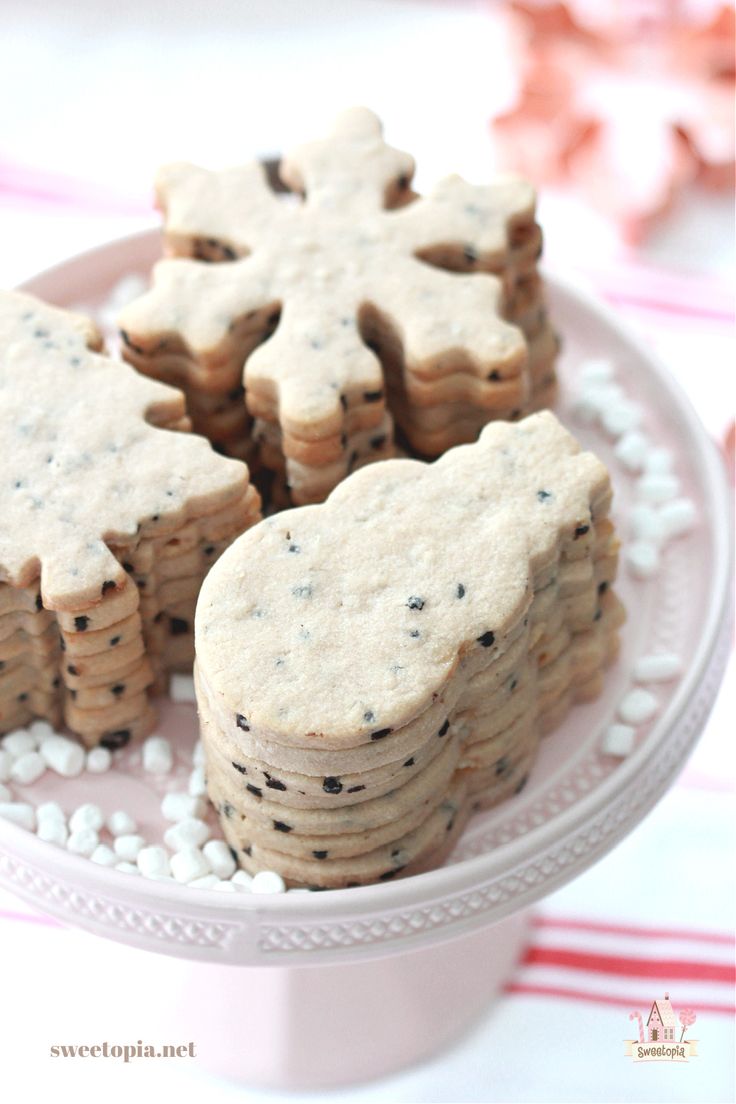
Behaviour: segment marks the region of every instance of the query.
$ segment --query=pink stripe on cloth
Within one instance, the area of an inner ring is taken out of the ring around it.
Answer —
[[[514,982],[510,982],[504,988],[504,992],[511,994],[535,996],[578,1001],[596,1004],[631,1008],[636,1006],[645,1007],[651,1003],[651,997],[612,996],[605,993],[580,990],[572,987],[536,985]],[[688,1006],[699,1014],[708,1013],[733,1016],[736,1012],[736,1006],[728,1003],[688,1001]]]
[[[41,203],[108,211],[114,213],[139,214],[152,212],[152,202],[146,196],[112,191],[101,185],[34,168],[16,164],[0,158],[0,197],[26,206]]]
[[[664,979],[668,981],[687,980],[724,983],[732,987],[736,981],[736,970],[732,964],[652,958],[597,953],[550,946],[540,947],[532,945],[525,950],[523,965],[548,965],[597,974],[612,974],[627,977]]]
[[[538,915],[533,918],[532,923],[534,927],[547,928],[554,928],[630,936],[638,938],[667,939],[712,943],[733,947],[735,940],[732,934],[720,932],[679,928],[652,927],[615,922],[610,922],[579,918]]]
[[[63,928],[64,926],[61,922],[52,917],[42,914],[30,914],[9,910],[0,910],[0,920],[6,920],[29,923],[58,928]]]

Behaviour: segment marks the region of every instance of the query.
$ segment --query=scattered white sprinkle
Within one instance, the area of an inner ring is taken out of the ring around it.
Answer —
[[[661,653],[641,657],[635,664],[633,674],[635,679],[640,682],[661,681],[670,681],[682,672],[682,663],[679,657],[673,653]]]
[[[596,398],[585,394],[579,394],[574,400],[572,406],[572,412],[574,417],[580,422],[587,425],[593,424],[599,418],[599,404]]]
[[[4,819],[9,820],[28,830],[33,831],[36,826],[36,818],[35,811],[32,805],[22,802],[2,802],[0,805],[0,816]]]
[[[52,801],[41,803],[36,809],[36,815],[39,822],[43,820],[49,820],[66,825],[66,816],[62,808],[58,802]]]
[[[625,758],[630,754],[634,747],[636,733],[634,728],[625,724],[611,724],[606,731],[602,743],[602,750],[604,754],[610,755],[620,758]]]
[[[626,723],[636,725],[644,723],[653,717],[657,711],[659,704],[658,699],[653,694],[646,690],[637,688],[628,692],[620,702],[618,708],[619,717]]]
[[[142,874],[147,877],[170,876],[170,865],[169,858],[164,848],[159,846],[146,846],[139,851],[136,859],[138,867]]]
[[[636,490],[639,497],[649,502],[662,503],[674,498],[680,493],[680,483],[677,477],[668,473],[653,473],[642,476],[638,481]]]
[[[697,520],[697,510],[695,504],[689,498],[676,498],[664,504],[658,512],[667,538],[677,537],[691,531]]]
[[[82,773],[85,763],[85,751],[81,745],[62,736],[54,735],[44,740],[41,746],[40,751],[48,767],[58,774],[64,777],[75,777]]]
[[[19,729],[11,732],[4,737],[2,743],[3,748],[14,758],[16,759],[26,754],[37,750],[38,742],[34,736],[28,731],[23,729]]]
[[[187,818],[195,818],[200,816],[206,811],[206,805],[201,798],[184,793],[167,793],[163,799],[161,805],[161,811],[165,819],[174,822]]]
[[[192,757],[194,766],[205,766],[205,756],[204,747],[201,740],[197,740],[194,745],[193,750],[193,755]]]
[[[191,847],[184,850],[179,851],[171,858],[171,870],[174,877],[177,881],[187,883],[211,873],[209,864],[203,854],[198,848]]]
[[[237,887],[227,880],[223,880],[212,886],[213,890],[221,892],[236,893],[238,892]]]
[[[624,400],[625,396],[621,387],[614,382],[592,381],[583,386],[581,396],[586,400],[597,407],[599,415],[611,406]]]
[[[626,399],[622,399],[606,408],[601,415],[601,421],[605,430],[612,436],[617,437],[637,429],[643,418],[642,408],[638,404]]]
[[[659,569],[659,552],[656,545],[647,541],[641,540],[630,543],[625,549],[625,558],[632,573],[638,578],[645,579],[653,577]]]
[[[21,785],[30,785],[43,775],[46,770],[46,764],[42,756],[36,751],[29,751],[15,759],[11,767],[11,780]]]
[[[0,747],[0,782],[7,782],[10,778],[10,769],[13,761],[13,757],[10,752]]]
[[[98,831],[102,828],[104,821],[103,813],[100,807],[91,803],[85,803],[76,808],[69,818],[69,825],[72,832],[88,828]]]
[[[44,740],[52,736],[57,735],[51,724],[47,721],[42,719],[37,719],[30,724],[28,729],[32,736],[34,736],[39,747]]]
[[[86,759],[86,770],[91,773],[104,773],[110,769],[112,762],[112,755],[110,750],[104,747],[98,746],[87,752]]]
[[[38,820],[38,824],[36,833],[38,837],[46,842],[52,843],[64,848],[67,845],[69,834],[67,827],[63,822],[50,818]]]
[[[190,887],[210,889],[219,884],[220,880],[215,874],[208,874],[187,883]]]
[[[199,797],[204,797],[206,793],[205,771],[202,765],[194,768],[189,777],[188,784],[188,792],[190,796]]]
[[[179,821],[167,830],[164,835],[164,841],[169,848],[174,851],[200,847],[211,836],[210,826],[198,818],[188,817]]]
[[[120,810],[111,814],[108,818],[106,824],[108,829],[113,836],[129,835],[136,833],[137,825],[134,819],[125,811]]]
[[[671,450],[664,448],[654,448],[647,453],[644,465],[644,469],[647,474],[659,474],[670,473],[672,469],[674,461],[674,456]]]
[[[659,509],[645,503],[637,503],[630,509],[630,522],[632,532],[635,538],[659,545],[665,539],[666,531]]]
[[[614,448],[614,454],[621,464],[628,470],[634,473],[641,471],[650,445],[645,435],[637,430],[633,430],[624,434],[616,444]]]
[[[114,841],[113,846],[115,853],[120,858],[129,862],[135,862],[140,852],[146,845],[146,840],[141,836],[137,834],[118,835]]]
[[[580,366],[578,372],[578,377],[584,384],[593,383],[606,383],[612,381],[614,377],[614,366],[611,360],[603,358],[591,358],[584,361]]]
[[[173,673],[170,680],[169,695],[174,702],[196,702],[196,697],[194,687],[194,679],[190,676],[178,673]]]
[[[227,843],[221,839],[212,839],[203,846],[203,853],[210,864],[213,873],[223,880],[228,879],[235,873],[237,866]]]
[[[163,775],[171,772],[173,765],[173,753],[168,740],[160,736],[152,736],[144,741],[142,748],[142,764],[145,772],[157,775]]]
[[[133,863],[126,861],[121,861],[114,866],[116,870],[130,874],[139,875],[140,872],[137,866]]]
[[[258,894],[267,894],[282,893],[286,891],[286,886],[284,880],[277,872],[271,871],[260,871],[254,875],[251,885],[251,892]]]
[[[253,876],[244,870],[239,869],[231,876],[231,882],[239,887],[240,890],[250,891],[252,886]]]
[[[106,844],[99,844],[91,854],[90,857],[91,861],[99,865],[110,867],[115,866],[118,862],[118,858],[113,849]]]
[[[93,853],[99,843],[99,839],[97,831],[91,828],[81,828],[76,831],[72,831],[67,842],[67,849],[76,854],[88,857]]]
[[[0,783],[0,802],[4,803],[8,802],[12,802],[12,794],[10,789],[1,782]]]

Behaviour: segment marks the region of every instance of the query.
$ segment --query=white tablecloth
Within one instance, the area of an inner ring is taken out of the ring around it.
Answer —
[[[181,157],[215,166],[281,148],[311,133],[339,107],[366,101],[385,118],[389,141],[418,155],[421,184],[451,170],[482,181],[493,164],[486,119],[510,90],[506,60],[495,45],[491,5],[470,3],[296,2],[108,4],[79,0],[73,5],[4,0],[0,49],[0,241],[0,281],[7,287],[72,253],[155,222],[149,210],[150,178],[158,162]],[[734,1099],[733,1029],[734,683],[731,675],[699,746],[679,781],[642,825],[604,861],[541,904],[530,947],[505,996],[458,1046],[423,1066],[372,1084],[321,1097],[356,1102],[730,1101]],[[621,247],[610,227],[562,193],[545,195],[541,206],[550,268],[585,279],[655,345],[685,388],[713,436],[721,443],[734,414],[727,378],[733,373],[732,216],[729,198],[693,196],[637,255]],[[73,999],[76,977],[100,977],[98,1025],[126,1025],[133,1038],[145,977],[132,976],[112,945],[46,921],[9,894],[0,893],[0,1085],[21,1087],[26,1099],[154,1100],[158,1091],[179,1102],[306,1101],[315,1097],[256,1092],[214,1081],[194,1063],[57,1062],[47,1057],[50,1042],[79,1039],[82,1016]],[[698,1010],[699,1058],[687,1064],[636,1065],[623,1057],[621,1039],[632,1036],[628,1015],[667,987]],[[50,987],[69,1001],[46,997]]]

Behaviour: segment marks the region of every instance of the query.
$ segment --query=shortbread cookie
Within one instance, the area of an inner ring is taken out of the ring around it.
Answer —
[[[333,491],[327,503],[278,515],[253,528],[227,551],[205,581],[196,611],[196,681],[208,786],[226,835],[246,869],[275,868],[292,883],[335,887],[411,872],[445,851],[437,834],[439,811],[451,793],[460,819],[523,788],[541,734],[560,721],[574,701],[600,691],[602,669],[613,658],[623,610],[613,591],[618,547],[608,513],[611,495],[607,471],[546,412],[517,423],[486,426],[477,444],[454,449],[432,465],[400,459],[364,468]]]
[[[213,173],[186,163],[167,166],[159,174],[156,193],[165,218],[165,243],[172,258],[155,266],[151,291],[125,309],[120,318],[125,357],[146,374],[183,387],[195,428],[230,448],[238,432],[249,432],[242,420],[243,398],[251,415],[273,425],[283,450],[277,458],[262,433],[262,463],[286,476],[294,503],[319,500],[354,468],[353,455],[360,456],[352,410],[367,409],[364,430],[382,422],[388,455],[393,449],[391,419],[385,403],[411,443],[417,438],[429,454],[474,437],[489,419],[523,414],[540,405],[538,376],[532,372],[528,344],[551,335],[536,265],[542,247],[532,187],[520,178],[502,177],[487,186],[473,186],[457,177],[446,178],[424,199],[410,192],[413,158],[384,144],[379,119],[363,108],[340,115],[330,137],[300,147],[281,162],[280,177],[304,201],[285,200],[272,191],[259,163]],[[424,440],[415,411],[464,403],[473,416],[450,419]],[[545,373],[545,399],[552,395],[552,364]],[[300,442],[314,446],[306,457]]]
[[[37,714],[57,719],[61,708],[68,725],[89,743],[122,741],[121,732],[143,732],[153,718],[147,695],[181,659],[167,643],[188,634],[188,661],[193,659],[192,618],[201,578],[228,541],[259,518],[259,501],[243,464],[216,456],[206,441],[175,429],[188,429],[182,392],[144,378],[101,354],[101,338],[89,319],[41,303],[28,295],[0,293],[0,445],[8,474],[0,491],[0,510],[5,521],[0,536],[0,638],[7,658],[16,658],[18,664],[0,683],[1,731],[21,712],[25,721]]]

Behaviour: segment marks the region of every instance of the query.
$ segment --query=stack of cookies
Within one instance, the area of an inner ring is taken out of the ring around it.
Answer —
[[[553,401],[557,342],[547,320],[537,262],[542,247],[532,187],[517,178],[503,178],[486,187],[474,187],[453,176],[428,196],[420,199],[410,190],[414,159],[384,143],[379,120],[364,108],[340,116],[329,138],[302,146],[280,164],[280,175],[293,194],[277,196],[259,163],[214,173],[186,164],[169,165],[159,176],[156,194],[165,215],[165,239],[171,258],[155,266],[151,291],[125,309],[120,318],[124,356],[144,373],[184,388],[194,426],[229,454],[246,455],[249,413],[261,463],[285,486],[296,505],[320,501],[350,472],[372,461],[395,455],[394,421],[411,449],[430,456],[475,437],[489,419],[518,417]]]
[[[225,553],[203,584],[196,615],[196,682],[209,795],[218,809],[224,834],[246,870],[276,869],[290,884],[326,888],[369,883],[434,867],[451,848],[470,813],[522,790],[542,734],[558,724],[572,703],[600,692],[603,667],[615,656],[622,609],[612,590],[619,548],[608,514],[611,496],[608,474],[547,412],[514,424],[498,422],[485,428],[476,444],[453,449],[432,465],[399,459],[366,468],[338,486],[324,505],[278,514],[250,530]]]
[[[88,745],[119,746],[151,730],[155,718],[148,696],[164,687],[168,671],[186,669],[193,661],[193,612],[203,576],[232,539],[260,518],[259,500],[243,463],[217,456],[205,440],[183,431],[189,428],[182,393],[144,378],[101,354],[101,337],[89,319],[45,305],[28,295],[5,292],[0,295],[0,445],[6,468],[0,499],[0,733],[39,717],[65,722]]]

